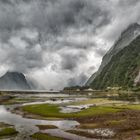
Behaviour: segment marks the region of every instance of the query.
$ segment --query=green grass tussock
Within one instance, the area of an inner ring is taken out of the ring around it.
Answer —
[[[64,140],[64,139],[52,136],[46,135],[48,134],[39,133],[36,133],[30,137],[37,139],[38,140]]]
[[[0,137],[5,136],[9,136],[14,135],[18,133],[14,128],[5,128],[1,130],[0,131]]]
[[[46,117],[68,118],[72,118],[85,117],[90,116],[103,114],[114,113],[120,111],[122,110],[118,108],[103,106],[102,108],[101,106],[95,107],[91,107],[87,109],[85,109],[79,112],[75,113],[62,113],[60,112],[60,108],[56,105],[44,104],[40,104],[42,105],[33,105],[23,106],[22,109],[27,112],[34,114],[39,115]]]

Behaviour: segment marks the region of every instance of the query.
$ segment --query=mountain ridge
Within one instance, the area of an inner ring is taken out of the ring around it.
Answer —
[[[119,87],[132,88],[136,86],[139,86],[140,82],[139,76],[140,72],[140,35],[127,46],[115,55],[114,55],[109,63],[105,66],[100,74],[94,80],[90,86],[93,88],[98,89],[104,89],[108,87]],[[137,80],[135,79],[138,78]]]
[[[100,74],[105,66],[111,61],[112,56],[113,56],[123,49],[128,45],[136,38],[140,35],[140,25],[137,23],[133,23],[135,24],[132,24],[121,33],[121,35],[118,39],[110,49],[105,55],[102,60],[102,62],[97,72],[96,72],[90,77],[86,83],[86,86],[89,86],[94,80],[99,74],[100,76]]]
[[[29,90],[31,89],[30,86],[27,81],[25,76],[23,76],[25,75],[19,72],[8,72],[10,71],[6,72],[1,78],[0,76],[0,89],[3,90]]]

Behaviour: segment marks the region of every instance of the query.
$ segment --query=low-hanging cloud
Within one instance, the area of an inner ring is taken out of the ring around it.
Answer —
[[[71,53],[67,53],[67,52],[62,54],[61,57],[62,61],[61,59],[61,66],[62,70],[74,71],[78,66],[80,63],[85,63],[83,62],[87,60],[87,56],[86,55],[83,51],[78,51],[77,53],[74,49],[74,51],[71,51]]]
[[[97,69],[101,61],[101,58],[110,47],[113,42],[117,39],[120,34],[126,27],[134,22],[139,22],[140,16],[139,14],[140,4],[139,0],[119,0],[117,1],[111,0],[44,0],[0,0],[0,54],[1,52],[0,60],[0,64],[2,68],[2,72],[7,70],[23,72],[29,77],[34,78],[41,85],[45,88],[61,88],[70,85],[82,85],[93,72]]]

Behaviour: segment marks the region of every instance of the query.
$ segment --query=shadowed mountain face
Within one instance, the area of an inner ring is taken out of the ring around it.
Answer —
[[[0,78],[0,89],[7,90],[30,90],[30,87],[25,77],[22,73],[16,72],[8,72]]]
[[[97,77],[99,77],[102,72],[109,63],[111,61],[112,61],[113,56],[114,56],[126,47],[135,39],[140,35],[140,25],[136,23],[131,25],[123,32],[122,33],[120,37],[115,43],[113,46],[106,54],[103,58],[101,65],[98,71],[91,76],[86,84],[86,85],[90,86],[88,85],[94,85],[92,84],[96,82],[93,81],[96,81]]]
[[[104,67],[102,71],[94,80],[91,84],[90,86],[96,89],[105,89],[108,87],[119,87],[128,88],[132,88],[135,86],[139,86],[140,84],[140,36],[139,36],[126,47],[113,56],[110,62]]]

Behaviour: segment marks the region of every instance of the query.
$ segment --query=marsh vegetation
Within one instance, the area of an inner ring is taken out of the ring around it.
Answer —
[[[99,97],[94,95],[82,94],[73,95],[61,94],[54,95],[46,94],[40,94],[36,95],[32,94],[26,96],[18,94],[13,94],[13,97],[3,102],[6,105],[1,105],[1,113],[3,108],[5,116],[0,117],[0,121],[6,122],[10,122],[10,126],[5,126],[2,133],[6,135],[12,135],[12,137],[16,137],[22,140],[34,139],[43,140],[47,139],[58,140],[73,140],[77,139],[84,140],[101,139],[122,140],[131,139],[138,140],[140,137],[140,127],[139,122],[140,114],[139,93],[131,94],[125,93],[124,95],[120,94],[112,93],[111,97],[109,91],[107,94],[100,93]],[[8,120],[9,119],[13,118],[18,120],[14,123]],[[62,112],[62,107],[64,110],[71,109],[71,112]],[[136,100],[124,100],[125,97],[132,98]],[[74,109],[77,109],[77,111],[73,112]],[[6,116],[11,116],[6,118]],[[101,95],[102,94],[103,96],[102,98]]]

